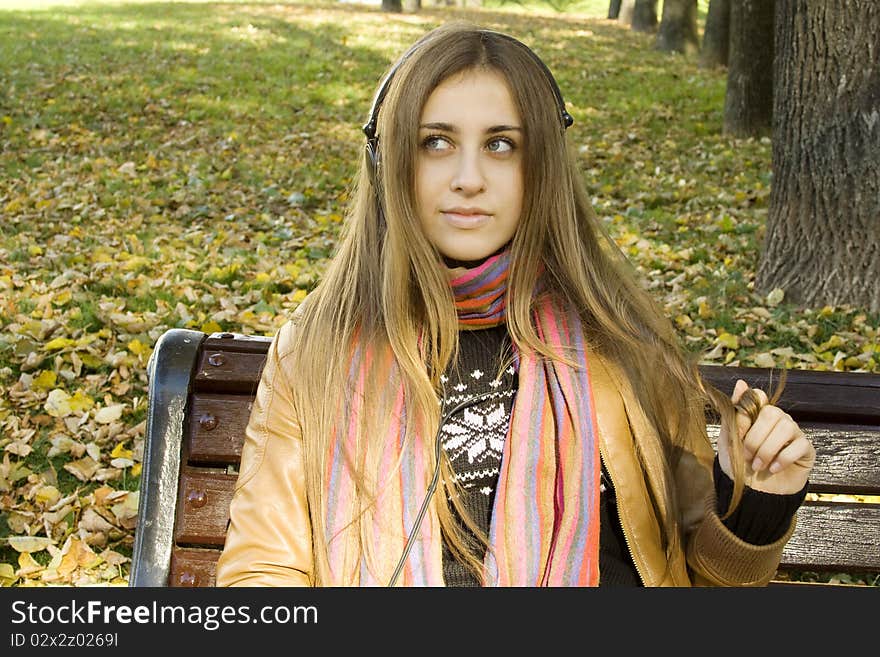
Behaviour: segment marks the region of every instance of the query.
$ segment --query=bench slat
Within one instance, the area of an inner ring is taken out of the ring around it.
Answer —
[[[835,422],[880,424],[880,383],[877,376],[869,373],[802,370],[788,370],[786,387],[778,404],[798,420],[820,421],[824,418],[833,418]],[[254,394],[270,342],[268,337],[252,337],[218,338],[216,333],[206,340],[194,379],[197,389],[231,391]],[[731,392],[737,379],[742,378],[752,386],[769,392],[779,379],[779,371],[766,368],[747,368],[716,365],[701,365],[699,369],[706,380],[725,392]]]
[[[249,395],[208,393],[194,393],[190,399],[189,422],[187,431],[188,463],[193,464],[220,464],[239,465],[245,430],[254,398]]]
[[[254,395],[266,356],[266,352],[234,352],[211,349],[203,349],[198,363],[194,380],[194,389],[202,391],[210,391],[233,392]]]
[[[786,386],[777,404],[798,420],[811,420],[820,421],[825,417],[837,422],[880,424],[880,377],[869,373],[801,370],[788,370]],[[727,394],[731,393],[738,378],[744,379],[751,387],[762,389],[769,395],[778,382],[780,372],[762,368],[747,368],[723,366],[701,365],[700,370],[705,380]]]
[[[831,572],[880,572],[880,504],[850,504],[830,502],[805,502],[798,511],[796,531],[784,548],[783,563],[788,570],[813,570]]]
[[[201,471],[185,466],[181,472],[179,488],[178,511],[175,526],[175,544],[194,546],[223,546],[233,491],[237,475],[220,472]]]
[[[169,579],[169,586],[176,587],[211,587],[216,585],[216,567],[221,551],[218,549],[176,548],[172,552]]]

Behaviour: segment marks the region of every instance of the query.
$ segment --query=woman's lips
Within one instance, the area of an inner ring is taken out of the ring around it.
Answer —
[[[453,226],[460,229],[471,229],[478,228],[486,224],[490,219],[492,215],[481,213],[462,213],[450,211],[448,212],[441,212],[441,214],[446,221]]]

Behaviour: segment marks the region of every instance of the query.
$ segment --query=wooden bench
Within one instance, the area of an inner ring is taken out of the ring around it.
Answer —
[[[129,586],[213,587],[216,562],[223,546],[245,428],[271,338],[171,329],[158,340],[148,366],[149,402],[138,515]],[[880,565],[880,498],[860,502],[851,496],[880,496],[880,374],[791,370],[779,405],[791,414],[812,439],[818,453],[808,498],[798,513],[798,527],[785,550],[775,585],[790,581],[795,573],[870,573],[870,582],[878,584]],[[751,386],[770,391],[770,370],[719,366],[702,366],[704,376],[723,391],[732,391],[736,378],[744,378]],[[707,416],[709,436],[716,441],[719,430],[714,418]]]

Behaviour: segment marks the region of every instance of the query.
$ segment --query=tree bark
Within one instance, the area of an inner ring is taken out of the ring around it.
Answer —
[[[770,135],[772,128],[773,100],[774,36],[774,0],[738,0],[731,5],[730,28],[730,51],[724,111],[724,132],[738,137],[763,136]]]
[[[657,28],[657,0],[621,0],[619,10],[618,21],[626,25],[635,31],[648,32],[654,32]]]
[[[402,0],[402,9],[407,12],[412,13],[418,12],[421,8],[421,0]]]
[[[711,0],[708,8],[700,54],[700,66],[704,68],[713,68],[724,67],[728,65],[730,30],[731,0]]]
[[[658,23],[657,10],[657,0],[635,0],[631,26],[633,30],[644,32],[653,32],[657,30]]]
[[[880,5],[874,0],[858,0],[830,5],[809,0],[777,0],[775,79],[772,162],[773,176],[766,233],[756,283],[760,291],[783,288],[789,301],[809,307],[849,305],[880,313]]]
[[[381,0],[381,10],[384,12],[402,12],[402,0]]]
[[[699,50],[699,42],[697,30],[697,0],[664,0],[661,19],[655,45],[658,50],[669,52],[694,53]]]
[[[628,27],[631,27],[634,12],[635,0],[620,0],[617,20]]]
[[[610,0],[607,18],[613,20],[617,19],[620,11],[621,0]]]

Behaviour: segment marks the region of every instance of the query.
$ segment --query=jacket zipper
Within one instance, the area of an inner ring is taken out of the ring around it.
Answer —
[[[600,450],[600,461],[603,467],[600,471],[600,493],[611,493],[611,491],[601,491],[604,485],[601,480],[605,473],[610,481],[613,494],[609,499],[609,503],[613,504],[616,510],[617,522],[621,529],[624,537],[628,554],[638,574],[642,585],[645,586],[645,577],[640,565],[633,555],[631,540],[626,527],[621,519],[619,508],[616,497],[616,492],[617,488],[610,470],[605,463],[605,459]]]

